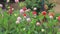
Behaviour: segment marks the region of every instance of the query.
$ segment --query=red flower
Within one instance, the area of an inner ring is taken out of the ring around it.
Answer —
[[[35,11],[33,11],[33,15],[36,15],[38,13]]]
[[[23,15],[24,16],[26,16],[25,12]]]
[[[53,12],[49,12],[49,16],[53,16],[54,18],[54,13]]]
[[[10,5],[10,9],[12,9],[12,5]]]
[[[12,5],[10,5],[9,14],[12,14],[13,9],[12,11]]]
[[[46,11],[44,11],[41,13],[45,16],[46,15]]]
[[[9,14],[12,14],[12,9],[10,9],[9,12]]]
[[[60,21],[60,16],[58,16],[58,20]]]
[[[23,7],[24,12],[26,10],[28,9],[25,7]]]

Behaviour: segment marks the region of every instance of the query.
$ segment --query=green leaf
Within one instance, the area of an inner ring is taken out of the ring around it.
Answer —
[[[60,32],[57,32],[57,34],[60,34]]]
[[[49,33],[48,31],[48,34],[52,34],[51,30]]]

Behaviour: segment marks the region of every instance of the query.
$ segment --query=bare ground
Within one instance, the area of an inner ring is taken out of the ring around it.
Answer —
[[[56,2],[56,6],[54,7],[55,13],[59,13],[60,15],[60,0],[55,0]]]
[[[56,4],[55,8],[54,6],[55,13],[60,13],[60,4]]]

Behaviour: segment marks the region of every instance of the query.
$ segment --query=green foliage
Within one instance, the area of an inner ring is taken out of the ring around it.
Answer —
[[[41,7],[40,4],[41,3],[40,0],[25,0],[26,4],[27,4],[27,8],[29,8],[33,9],[34,7],[39,8]]]
[[[31,22],[29,23],[26,21],[26,19],[22,19],[22,21],[19,24],[16,24],[16,20],[19,14],[19,12],[18,11],[14,11],[13,14],[11,16],[7,12],[4,12],[4,18],[2,16],[0,17],[0,23],[1,25],[0,25],[0,28],[3,28],[4,29],[3,31],[5,32],[3,32],[4,33],[7,34],[8,33],[8,34],[39,34],[40,33],[40,34],[53,34],[56,33],[58,28],[55,27],[53,26],[56,26],[55,24],[57,23],[57,20],[54,20],[54,19],[53,20],[48,19],[48,23],[47,22],[45,22],[39,26],[37,26],[36,23],[38,19],[41,20],[43,19],[43,15],[38,16],[38,18],[34,18],[32,17],[33,15],[31,11],[30,13],[26,12],[28,14],[30,15],[30,18],[31,18]],[[42,32],[42,29],[44,29],[44,31]],[[13,15],[16,14],[17,16]],[[0,32],[1,34],[2,32]],[[49,17],[46,17],[49,18]],[[42,14],[40,13],[40,14]],[[23,17],[22,17],[23,18]],[[0,30],[1,31],[1,30]]]
[[[22,16],[21,16],[19,12],[19,10],[15,10],[15,12],[14,10],[12,15],[10,15],[6,12],[3,13],[4,16],[3,17],[1,13],[0,16],[0,34],[55,34],[55,33],[59,34],[57,26],[58,24],[56,23],[58,23],[57,19],[50,19],[50,18],[47,13],[46,17],[47,21],[48,22],[41,22],[41,24],[39,26],[37,25],[36,24],[38,20],[41,21],[43,21],[41,20],[45,18],[44,17],[41,12],[39,16],[37,15],[35,18],[34,15],[32,13],[32,9],[30,12],[26,12],[27,15],[31,18],[31,22],[27,22],[25,18]],[[39,9],[41,8],[40,3],[41,5],[41,1],[40,0],[36,1],[38,0],[25,0],[25,2],[20,2],[19,4],[20,8],[24,8],[22,7],[27,6],[27,8],[29,8],[34,9],[32,8],[37,7]],[[22,19],[18,24],[16,22],[18,15],[20,15],[19,17],[23,18]],[[48,7],[50,5],[48,1],[46,0],[45,0],[48,4],[47,3]],[[54,10],[50,10],[48,11],[52,11]],[[0,12],[2,10],[1,8]],[[38,11],[39,11],[40,10],[38,10]],[[55,15],[55,17],[56,17],[56,16]]]
[[[22,8],[27,5],[26,4],[25,2],[20,2],[19,4],[20,8]]]

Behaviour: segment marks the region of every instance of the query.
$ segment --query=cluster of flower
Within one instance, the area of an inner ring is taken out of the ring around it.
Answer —
[[[26,20],[27,22],[31,22],[31,18],[26,16],[29,16],[25,13],[28,12],[30,12],[31,9],[27,9],[26,7],[22,7],[24,8],[20,9],[20,15],[24,15],[23,16]],[[48,15],[50,19],[54,19],[54,15],[56,15],[52,12],[46,13],[48,12],[45,11],[43,11],[41,12],[44,17],[46,17],[47,13],[48,14]],[[34,16],[35,18],[37,14],[37,11],[36,13],[37,8],[33,8],[33,12],[32,13]],[[16,23],[21,23],[19,22],[23,19],[20,17],[21,16],[17,17],[17,19]],[[37,22],[36,25],[40,25],[40,22]],[[57,19],[60,21],[60,15]]]
[[[31,22],[31,18],[26,14],[26,12],[30,12],[31,9],[27,9],[26,7],[22,7],[24,8],[20,9],[20,15],[24,15],[22,16],[28,21],[26,22]],[[32,9],[34,10],[32,13],[35,17],[37,14],[36,10],[38,9],[36,8]],[[20,20],[23,18],[19,17],[18,17],[16,23],[20,23]]]

